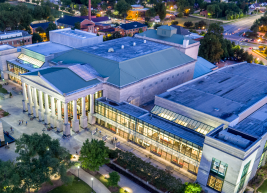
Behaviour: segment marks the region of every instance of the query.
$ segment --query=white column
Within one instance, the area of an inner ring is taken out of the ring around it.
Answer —
[[[94,94],[90,94],[90,111],[88,115],[89,117],[89,122],[91,125],[95,124],[95,117],[93,116],[94,112]]]
[[[61,110],[62,106],[61,105],[61,101],[59,100],[57,100],[57,111],[58,115],[57,122],[57,131],[60,132],[63,130],[62,119],[62,114]]]
[[[44,118],[45,124],[49,124],[50,122],[49,117],[50,119],[49,107],[48,94],[44,93],[45,105],[45,109]]]
[[[22,102],[23,104],[23,111],[26,112],[28,110],[27,105],[27,97],[26,84],[24,83],[22,83],[23,98]]]
[[[39,90],[38,93],[39,91],[38,95],[39,93],[39,108],[38,112],[39,116],[39,120],[40,122],[44,120],[44,116],[43,112],[44,114],[43,109],[43,92]]]
[[[36,88],[33,88],[33,100],[34,104],[33,111],[34,117],[38,117],[38,109],[37,96],[37,92]]]
[[[55,104],[54,97],[52,96],[50,96],[51,102],[51,113],[50,120],[50,124],[52,127],[56,127],[56,121],[55,123],[56,118],[55,113]]]
[[[68,122],[68,103],[65,102],[64,105],[64,120],[63,133],[66,137],[67,136],[71,135],[70,130],[70,124]]]
[[[82,104],[82,115],[80,119],[80,126],[83,128],[87,128],[88,124],[87,120],[88,121],[86,114],[85,105],[85,97],[83,97],[81,98]]]
[[[32,102],[32,100],[31,87],[29,84],[27,88],[28,94],[28,114],[33,114],[33,111],[32,106],[33,105]]]
[[[77,133],[78,131],[79,133],[79,120],[77,120],[77,101],[75,100],[73,100],[73,115],[72,126],[72,130]]]

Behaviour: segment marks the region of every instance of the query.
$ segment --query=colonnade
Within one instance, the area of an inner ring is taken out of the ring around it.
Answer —
[[[36,88],[32,87],[31,85],[27,85],[27,87],[25,83],[22,83],[23,97],[23,110],[24,112],[28,111],[28,114],[31,115],[33,114],[36,119],[37,117],[41,123],[42,120],[46,124],[50,124],[51,127],[57,128],[58,133],[63,131],[63,135],[67,136],[71,135],[70,124],[68,121],[68,102],[62,101],[56,98],[56,104],[55,102],[55,97],[50,95],[51,103],[51,110],[49,107],[49,103],[48,94],[38,89],[39,101],[39,105],[37,98],[37,92]],[[90,96],[90,110],[86,116],[85,100],[85,96],[81,97],[81,116],[79,121],[77,115],[77,99],[73,100],[73,109],[72,130],[75,132],[79,132],[79,128],[87,128],[88,124],[88,119],[90,124],[95,124],[95,117],[93,116],[94,110],[94,92]],[[44,95],[44,100],[45,108],[43,108],[43,93]],[[64,109],[64,118],[62,118],[62,109]],[[57,104],[57,116],[56,113],[56,106]]]

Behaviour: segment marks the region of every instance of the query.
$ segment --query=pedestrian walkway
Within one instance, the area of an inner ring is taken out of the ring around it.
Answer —
[[[74,175],[78,177],[78,174],[79,176],[79,178],[89,185],[89,186],[93,188],[93,190],[97,193],[111,193],[109,189],[97,179],[93,176],[90,174],[86,172],[82,169],[80,168],[79,170],[79,175],[78,173],[78,168],[76,167],[72,167],[69,171],[74,174]]]
[[[29,134],[37,133],[41,134],[43,132],[47,134],[53,139],[58,139],[61,146],[67,148],[72,155],[74,155],[79,151],[86,139],[92,140],[90,139],[102,139],[103,136],[107,134],[104,132],[100,137],[98,132],[95,136],[90,132],[96,128],[96,126],[89,126],[87,130],[81,130],[81,132],[77,134],[72,135],[69,139],[62,139],[62,133],[57,133],[52,130],[51,131],[43,130],[46,126],[42,123],[35,119],[31,121],[27,113],[23,113],[22,108],[22,95],[17,95],[12,98],[10,98],[4,101],[0,101],[0,108],[2,108],[10,113],[10,115],[1,119],[3,126],[4,130],[10,131],[10,127],[14,128],[14,133],[10,134],[17,140],[23,133]],[[15,153],[15,142],[9,145],[9,149],[4,148],[0,148],[0,159],[4,161],[10,160],[12,161],[16,161],[17,153]],[[118,184],[122,187],[127,187],[133,190],[144,190],[139,192],[146,192],[142,187],[129,180],[123,176],[121,182]],[[85,182],[91,186],[90,178],[86,174],[85,179],[89,182]],[[107,147],[114,149],[114,145],[109,143],[105,143]],[[79,176],[82,176],[84,171],[83,172],[80,168],[79,172]],[[99,190],[97,184],[96,186],[94,180],[94,190],[98,189]],[[19,125],[19,120],[23,120],[23,125]],[[78,171],[73,168],[72,171],[77,174]],[[25,125],[26,121],[29,122],[27,126]],[[105,168],[108,166],[102,166]],[[110,190],[105,187],[108,191]],[[107,139],[110,140],[111,137]],[[81,177],[82,181],[84,179]]]
[[[118,174],[120,175],[120,183],[119,181],[118,185],[129,193],[148,193],[150,192],[135,183],[123,175],[122,174]],[[105,176],[109,177],[109,173],[115,171],[110,168],[107,166],[105,165],[100,168],[99,173],[100,173],[104,176]]]

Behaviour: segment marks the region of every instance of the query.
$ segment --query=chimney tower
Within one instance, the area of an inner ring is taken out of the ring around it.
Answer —
[[[90,22],[91,20],[91,0],[88,0],[88,18]]]

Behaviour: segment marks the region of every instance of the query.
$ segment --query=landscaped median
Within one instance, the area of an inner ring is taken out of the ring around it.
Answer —
[[[253,52],[259,55],[265,59],[267,58],[267,55],[266,54],[261,52],[258,50],[252,50]]]

